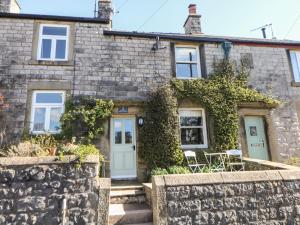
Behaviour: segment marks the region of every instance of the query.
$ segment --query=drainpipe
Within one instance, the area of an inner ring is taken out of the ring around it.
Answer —
[[[62,201],[62,225],[66,225],[66,219],[67,205],[67,201],[65,197]]]

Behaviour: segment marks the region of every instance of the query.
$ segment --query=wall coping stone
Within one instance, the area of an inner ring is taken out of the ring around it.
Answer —
[[[36,165],[55,164],[66,164],[71,162],[75,160],[77,156],[64,156],[62,160],[58,159],[60,158],[56,156],[48,156],[44,157],[18,157],[0,158],[0,167],[11,166],[15,166],[32,165]],[[99,162],[99,157],[96,155],[88,155],[84,161],[83,163],[94,164],[98,164]]]
[[[265,160],[255,159],[243,157],[243,160],[246,162],[256,163],[257,164],[269,167],[273,167],[275,169],[292,170],[300,170],[300,167],[288,165],[286,164],[275,162]]]
[[[237,183],[247,183],[256,182],[273,181],[277,181],[300,180],[300,169],[296,170],[281,170],[259,171],[225,172],[219,173],[201,174],[175,175],[154,176],[153,182],[157,186],[166,186],[164,187],[173,186],[184,186],[189,185],[187,186],[210,184],[214,184]]]

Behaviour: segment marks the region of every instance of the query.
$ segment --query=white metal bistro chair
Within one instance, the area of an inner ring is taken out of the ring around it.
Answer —
[[[216,153],[210,153],[204,152],[205,157],[207,162],[208,163],[210,172],[222,172],[226,171],[225,161],[226,161],[227,154],[225,153],[218,152]]]
[[[201,173],[206,165],[207,164],[200,164],[197,162],[196,153],[193,151],[184,151],[184,154],[187,161],[189,167],[192,172],[195,173],[199,172]]]
[[[242,151],[243,150],[233,149],[231,150],[227,150],[226,152],[228,159],[228,164],[230,168],[231,171],[244,171],[245,169],[245,163],[243,162]]]

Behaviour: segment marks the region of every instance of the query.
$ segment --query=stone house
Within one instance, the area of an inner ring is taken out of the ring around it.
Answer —
[[[19,140],[25,128],[35,134],[46,132],[59,133],[59,119],[64,110],[64,103],[67,95],[75,96],[85,95],[114,100],[116,106],[111,119],[107,123],[105,135],[101,139],[100,146],[109,162],[107,166],[107,176],[114,178],[134,178],[143,176],[143,164],[139,159],[139,138],[137,120],[140,114],[140,102],[146,99],[148,93],[173,78],[182,79],[204,79],[213,71],[213,62],[227,54],[238,63],[247,63],[251,68],[249,83],[253,88],[281,99],[285,103],[274,109],[258,104],[247,104],[239,106],[240,124],[240,141],[245,155],[255,158],[282,161],[290,156],[300,156],[300,42],[295,41],[211,36],[202,33],[200,20],[201,16],[197,14],[195,5],[190,5],[188,17],[184,24],[185,34],[127,32],[112,30],[112,15],[111,0],[99,0],[98,18],[90,18],[21,14],[15,0],[0,0],[0,94],[11,107],[0,114],[0,131],[5,132],[6,141]],[[182,123],[180,129],[182,149],[205,150],[213,143],[213,131],[210,126],[209,115],[205,107],[187,101],[180,104],[179,117],[184,118],[187,123]]]

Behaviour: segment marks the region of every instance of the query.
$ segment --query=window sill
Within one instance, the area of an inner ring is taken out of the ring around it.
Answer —
[[[208,147],[208,145],[193,145],[189,146],[182,146],[180,147],[184,150],[195,149],[207,149]]]
[[[176,75],[176,79],[183,80],[193,80],[200,79],[204,78],[200,76],[198,77],[187,77],[189,78],[183,77],[177,77]]]
[[[291,86],[296,87],[300,87],[300,82],[292,81],[291,84]]]
[[[56,135],[61,133],[61,131],[57,132],[37,132],[31,131],[30,134],[33,135],[45,135],[49,134],[52,135]]]
[[[74,66],[74,62],[69,60],[70,61],[57,61],[41,60],[30,60],[29,63],[29,65],[39,65],[56,66]]]

